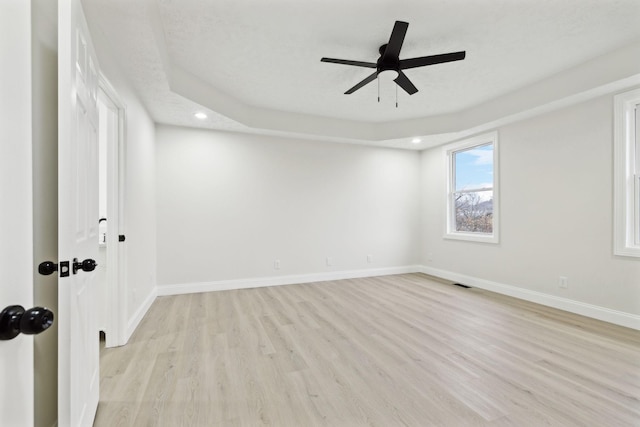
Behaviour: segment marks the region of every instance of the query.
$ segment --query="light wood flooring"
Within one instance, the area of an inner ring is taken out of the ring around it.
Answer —
[[[640,332],[476,289],[465,289],[418,274],[403,275],[165,297],[158,297],[127,346],[101,350],[101,395],[95,426],[382,426],[640,426]]]

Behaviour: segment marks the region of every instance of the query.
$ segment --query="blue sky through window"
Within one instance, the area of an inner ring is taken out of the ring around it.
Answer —
[[[493,144],[487,144],[485,145],[477,146],[454,154],[455,168],[455,191],[466,190],[470,190],[482,188],[493,188]]]

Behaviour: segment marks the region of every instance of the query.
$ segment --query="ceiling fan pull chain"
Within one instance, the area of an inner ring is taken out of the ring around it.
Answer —
[[[380,79],[378,76],[376,80],[377,80],[378,90],[378,104],[380,101]]]
[[[396,103],[396,108],[398,108],[398,86],[396,83],[395,87]]]

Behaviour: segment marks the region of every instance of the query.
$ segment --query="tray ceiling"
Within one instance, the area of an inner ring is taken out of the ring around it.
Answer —
[[[292,133],[378,144],[407,137],[399,125],[465,114],[488,103],[640,40],[640,3],[636,0],[475,0],[423,1],[374,0],[365,2],[354,0],[273,0],[83,0],[91,30],[107,45],[156,122],[258,133]],[[378,86],[375,82],[349,96],[342,93],[372,72],[368,69],[319,62],[322,56],[376,62],[379,46],[386,42],[396,19],[410,22],[400,59],[463,50],[467,52],[466,60],[409,70],[405,72],[419,90],[413,97],[398,89],[399,108],[395,108],[395,83],[381,82],[381,103],[377,102]],[[210,117],[203,123],[191,117],[197,109],[207,111]],[[463,130],[443,125],[435,131],[440,135]]]

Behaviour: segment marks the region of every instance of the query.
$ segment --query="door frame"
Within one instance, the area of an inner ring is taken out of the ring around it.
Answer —
[[[116,111],[117,121],[117,134],[115,140],[109,139],[107,143],[107,218],[108,230],[106,238],[107,253],[106,257],[107,315],[105,332],[106,338],[105,347],[113,347],[125,345],[127,341],[126,328],[127,324],[126,317],[126,240],[120,243],[119,236],[125,236],[124,194],[125,184],[125,171],[126,107],[114,87],[101,72],[99,78],[99,97],[104,96],[106,102],[110,108]]]

